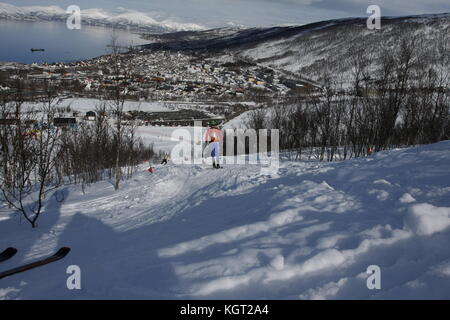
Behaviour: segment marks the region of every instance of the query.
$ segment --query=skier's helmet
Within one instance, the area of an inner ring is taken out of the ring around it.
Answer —
[[[216,126],[217,125],[217,121],[215,120],[211,120],[209,124],[211,126]]]

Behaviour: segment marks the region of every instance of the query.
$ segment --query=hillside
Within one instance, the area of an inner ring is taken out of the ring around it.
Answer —
[[[143,164],[140,173],[124,183],[118,192],[114,192],[112,183],[104,182],[91,185],[83,196],[80,187],[66,186],[63,190],[64,202],[56,202],[54,197],[48,197],[38,228],[33,230],[5,206],[0,209],[0,248],[15,246],[20,250],[14,258],[0,265],[1,271],[52,253],[58,247],[69,246],[73,249],[64,260],[0,280],[0,299],[104,299],[112,298],[135,299],[151,298],[310,299],[395,299],[403,298],[450,299],[450,252],[447,247],[450,240],[450,140],[430,145],[377,153],[371,157],[332,163],[306,162],[282,162],[277,176],[261,176],[259,166],[225,165],[225,169],[213,171],[204,165],[164,166],[156,165],[154,174],[150,175]],[[82,291],[66,290],[66,267],[76,264],[82,269]],[[381,269],[381,290],[368,290],[366,286],[366,270],[369,265],[378,265]]]
[[[381,30],[368,30],[366,26],[366,18],[351,18],[325,21],[299,26],[290,26],[263,28],[225,28],[202,31],[186,31],[152,36],[148,38],[154,42],[145,47],[154,50],[189,51],[196,52],[209,52],[212,60],[235,61],[250,61],[258,64],[317,81],[323,80],[323,73],[326,72],[339,77],[341,82],[350,82],[352,63],[358,53],[362,53],[370,62],[370,67],[375,73],[377,69],[377,53],[381,50],[395,51],[401,44],[403,38],[412,41],[416,38],[415,53],[421,59],[420,64],[433,64],[439,45],[448,46],[450,39],[450,13],[425,15],[398,17],[384,17],[381,21]]]

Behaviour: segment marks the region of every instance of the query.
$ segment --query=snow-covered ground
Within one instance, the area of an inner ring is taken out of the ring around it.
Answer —
[[[190,143],[199,141],[194,141],[195,134],[194,133],[194,127],[181,127],[153,126],[139,126],[136,130],[136,135],[140,137],[144,143],[144,144],[148,145],[152,144],[155,150],[165,152],[170,154],[171,150],[180,142],[179,137],[184,136],[183,132],[180,134],[176,134],[181,131],[186,131],[190,135],[191,139],[187,140]],[[198,128],[202,134],[202,138],[208,128],[202,127],[204,128]]]
[[[138,101],[126,100],[124,103],[124,111],[132,111],[137,110],[147,112],[165,112],[176,111],[183,109],[201,110],[213,117],[217,116],[216,114],[212,113],[210,109],[219,106],[229,107],[233,103],[221,102],[192,102],[170,101]],[[114,103],[110,100],[106,100],[94,98],[81,98],[83,97],[67,98],[61,97],[54,101],[54,106],[61,108],[69,107],[74,111],[84,112],[91,111],[95,111],[96,107],[104,105],[108,108],[114,106]],[[41,102],[24,102],[24,108],[38,110],[45,104]],[[252,107],[256,104],[249,102],[240,102],[240,104]]]
[[[90,98],[68,98],[66,99],[61,99],[57,102],[57,107],[62,108],[70,107],[72,111],[85,112],[91,111],[95,111],[97,107],[104,105],[108,108],[114,105],[110,100],[105,100]],[[162,102],[130,101],[128,100],[124,102],[124,111],[129,111],[138,110],[146,112],[165,112],[172,111],[176,110],[176,105],[170,105],[174,108],[169,108],[167,107],[169,104]],[[43,103],[30,102],[24,103],[24,108],[31,109],[38,109]]]
[[[247,129],[247,123],[250,119],[251,112],[255,112],[253,110],[249,110],[244,112],[238,116],[232,119],[224,124],[223,129]]]
[[[70,246],[73,250],[61,261],[0,280],[0,299],[97,299],[114,298],[137,299],[151,298],[300,299],[347,299],[450,298],[450,140],[431,145],[379,153],[371,157],[332,163],[306,162],[282,162],[277,176],[262,176],[257,165],[226,165],[220,170],[214,170],[205,165],[156,166],[153,174],[147,173],[145,164],[133,179],[123,182],[120,191],[114,192],[112,182],[102,182],[89,187],[84,196],[78,186],[64,187],[65,201],[59,204],[50,196],[37,229],[33,230],[5,207],[0,210],[0,248],[15,246],[20,252],[9,261],[0,264],[1,271],[50,254],[59,247]],[[68,265],[78,265],[81,269],[82,289],[70,291],[66,287]],[[381,269],[381,290],[368,290],[366,268],[377,264]]]

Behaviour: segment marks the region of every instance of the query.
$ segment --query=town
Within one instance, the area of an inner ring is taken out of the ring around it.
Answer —
[[[19,79],[31,82],[49,81],[56,84],[64,83],[72,92],[84,96],[94,96],[106,91],[114,85],[115,81],[120,81],[128,98],[133,100],[146,99],[173,99],[177,100],[190,99],[228,99],[233,98],[247,100],[259,95],[286,95],[289,91],[304,87],[305,83],[288,78],[279,71],[260,66],[250,61],[236,60],[230,59],[229,63],[206,58],[200,54],[189,54],[178,52],[141,50],[121,54],[117,68],[112,62],[114,55],[106,55],[83,61],[63,63],[41,64],[34,63],[29,65],[11,64],[0,65],[1,92],[11,89],[3,83]]]
[[[16,83],[21,82],[25,84],[22,94],[26,102],[41,101],[46,95],[45,89],[49,86],[57,88],[59,95],[63,97],[89,98],[96,99],[109,99],[118,85],[122,97],[128,101],[174,101],[188,103],[181,107],[174,108],[180,112],[151,113],[139,111],[134,113],[142,123],[169,126],[188,125],[195,121],[207,121],[213,117],[220,123],[227,121],[250,109],[249,105],[265,104],[274,97],[289,97],[294,92],[313,88],[307,83],[290,77],[280,71],[260,66],[253,62],[231,57],[220,59],[214,58],[206,54],[165,51],[156,51],[142,49],[114,54],[110,54],[83,61],[33,64],[26,65],[11,63],[0,64],[0,91],[3,95],[14,94]],[[192,102],[202,104],[207,103],[214,106],[207,112],[200,110],[193,110]],[[93,112],[94,106],[89,111]]]

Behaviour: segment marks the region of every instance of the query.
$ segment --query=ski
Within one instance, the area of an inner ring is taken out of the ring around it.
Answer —
[[[16,254],[18,250],[17,249],[12,247],[8,247],[8,248],[4,250],[4,251],[0,253],[0,262],[1,262],[5,261],[11,258]]]
[[[59,249],[55,254],[51,256],[31,263],[18,267],[2,272],[0,272],[0,279],[12,275],[26,271],[31,269],[51,263],[59,260],[63,258],[70,252],[70,248],[66,247],[62,247],[64,248]]]

